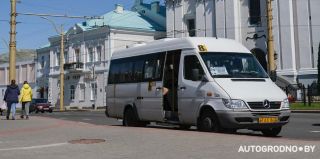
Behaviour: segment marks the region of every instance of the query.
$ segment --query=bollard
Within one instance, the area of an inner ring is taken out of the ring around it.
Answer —
[[[308,106],[311,106],[311,88],[309,84],[307,88],[308,102]]]
[[[303,101],[305,107],[306,104],[306,89],[304,85],[302,86],[303,92]]]

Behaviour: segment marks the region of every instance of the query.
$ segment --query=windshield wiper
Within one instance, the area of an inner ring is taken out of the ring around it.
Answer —
[[[213,75],[214,78],[231,78],[233,76],[229,75]]]

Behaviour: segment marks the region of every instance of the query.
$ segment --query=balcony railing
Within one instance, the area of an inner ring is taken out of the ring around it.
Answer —
[[[83,71],[84,65],[84,63],[80,62],[71,62],[73,63],[68,63],[64,64],[64,70],[69,71]]]

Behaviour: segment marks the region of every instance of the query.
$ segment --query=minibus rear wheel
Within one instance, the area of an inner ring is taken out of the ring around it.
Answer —
[[[127,108],[124,113],[123,122],[123,126],[137,126],[138,121],[135,114],[134,113],[133,109],[131,108]]]
[[[211,131],[218,132],[220,131],[220,127],[219,122],[217,116],[214,111],[210,110],[211,111],[206,111],[206,110],[201,114],[198,124],[198,128],[200,131],[211,132]]]
[[[262,132],[264,136],[271,137],[276,137],[281,131],[282,127],[275,127],[277,128],[274,128],[264,129],[260,131]]]

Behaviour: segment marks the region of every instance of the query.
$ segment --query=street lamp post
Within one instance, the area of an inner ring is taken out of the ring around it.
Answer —
[[[53,26],[56,32],[60,35],[61,39],[60,56],[60,111],[64,111],[64,66],[63,68],[64,62],[64,36],[63,25],[61,25],[60,32],[57,28],[55,23],[51,20],[45,17],[40,17],[42,18],[49,21]]]

